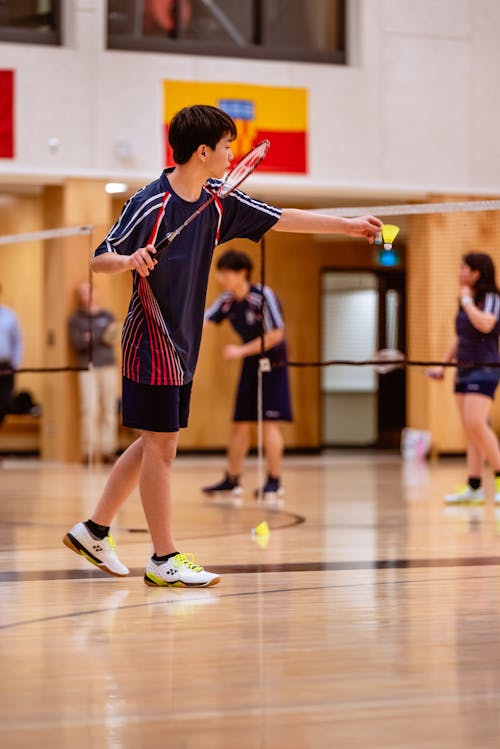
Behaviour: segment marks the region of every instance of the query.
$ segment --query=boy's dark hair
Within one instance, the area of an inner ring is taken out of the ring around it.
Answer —
[[[185,164],[200,145],[207,145],[213,150],[224,135],[229,134],[232,140],[236,139],[237,131],[236,126],[232,118],[222,110],[209,105],[193,105],[182,109],[174,115],[170,123],[168,137],[169,143],[173,150],[173,158],[176,164]]]
[[[216,266],[218,270],[223,270],[225,269],[234,271],[247,270],[246,278],[249,280],[253,269],[253,264],[250,258],[246,253],[235,250],[228,250],[221,255]]]
[[[492,259],[488,254],[484,253],[471,252],[463,255],[463,261],[471,270],[480,271],[480,276],[474,285],[473,292],[475,301],[482,301],[487,293],[499,293],[495,277],[495,267]]]

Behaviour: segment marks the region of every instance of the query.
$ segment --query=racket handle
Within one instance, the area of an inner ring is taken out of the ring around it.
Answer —
[[[155,246],[156,252],[155,257],[158,257],[161,252],[167,247],[168,247],[175,238],[179,232],[176,230],[169,233]]]

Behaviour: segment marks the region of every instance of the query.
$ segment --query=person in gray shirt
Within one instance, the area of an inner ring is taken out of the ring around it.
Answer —
[[[119,327],[112,313],[100,306],[96,289],[87,282],[81,282],[77,288],[78,310],[69,318],[69,337],[75,353],[77,366],[88,368],[91,362],[93,366],[88,370],[78,372],[80,403],[80,421],[82,462],[86,463],[93,452],[94,441],[104,463],[114,462],[117,448],[117,381],[116,358],[113,346],[119,335]]]

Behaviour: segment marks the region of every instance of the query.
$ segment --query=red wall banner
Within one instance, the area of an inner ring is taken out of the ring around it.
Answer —
[[[0,70],[0,158],[14,158],[14,70]]]

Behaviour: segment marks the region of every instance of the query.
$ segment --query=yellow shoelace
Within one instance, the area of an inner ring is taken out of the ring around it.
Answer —
[[[110,549],[114,551],[116,548],[116,543],[112,535],[110,534],[108,534],[108,541]]]
[[[189,569],[195,572],[203,571],[203,567],[195,564],[194,561],[194,553],[187,553],[185,554],[177,554],[174,558],[173,556],[173,561],[176,567],[179,568],[184,565]]]

